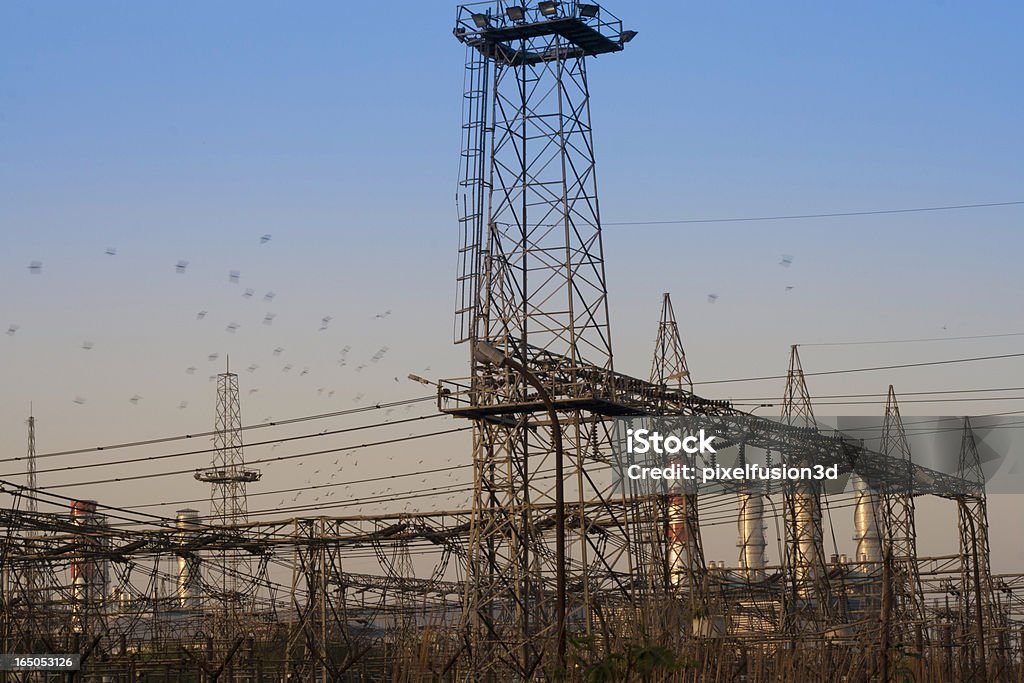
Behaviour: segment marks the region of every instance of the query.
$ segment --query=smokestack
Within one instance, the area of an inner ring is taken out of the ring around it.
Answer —
[[[691,533],[690,526],[697,524],[696,520],[692,520],[689,525],[687,520],[688,496],[695,496],[694,493],[670,495],[668,501],[668,557],[671,585],[681,588],[685,588],[687,584],[687,575],[699,575],[702,570],[699,549],[695,534]]]
[[[761,581],[764,577],[764,568],[766,563],[765,554],[766,545],[763,520],[764,508],[764,501],[759,493],[742,493],[739,497],[739,508],[738,525],[739,537],[737,545],[740,549],[739,558],[739,565],[741,570],[745,571],[747,579],[751,581]]]
[[[820,499],[817,491],[813,483],[801,481],[794,484],[793,498],[795,534],[797,558],[794,571],[799,596],[806,599],[814,597],[816,584],[825,577],[821,575],[824,568],[824,553],[822,533]]]
[[[105,526],[105,518],[97,512],[98,504],[94,499],[70,502],[70,515],[72,524],[83,529],[80,538],[80,546],[85,550],[74,557],[70,564],[70,570],[72,601],[72,630],[82,633],[87,631],[87,615],[96,613],[101,606],[108,586],[107,561],[90,557],[91,553],[102,549],[106,542],[102,531]]]
[[[853,486],[855,494],[855,504],[854,515],[855,533],[853,539],[857,542],[857,546],[855,558],[857,562],[871,564],[879,564],[882,560],[880,533],[879,495],[861,475],[853,475]],[[867,565],[864,569],[871,569]]]
[[[199,600],[201,577],[198,557],[195,553],[183,551],[177,555],[177,574],[176,595],[178,606],[183,609],[197,609],[199,605]],[[177,542],[179,546],[186,546],[194,535],[200,528],[198,511],[194,509],[183,509],[176,512],[176,530]]]

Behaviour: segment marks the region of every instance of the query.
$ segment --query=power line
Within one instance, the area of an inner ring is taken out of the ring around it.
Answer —
[[[964,402],[987,401],[1007,401],[1024,400],[1024,396],[1011,396],[1007,397],[967,397],[935,399],[900,399],[901,404]],[[879,405],[885,402],[880,400],[872,401],[868,400],[848,401],[815,401],[813,402],[815,406],[832,405]],[[737,402],[729,401],[735,406],[759,406],[759,403],[741,402]]]
[[[1024,205],[1024,200],[1017,201],[968,204],[909,208],[806,214],[759,216],[720,218],[685,219],[603,222],[603,226],[654,225],[670,225],[768,221],[785,220],[796,220],[820,218],[864,216],[957,210]]]
[[[303,422],[342,416],[387,408],[397,407],[409,404],[436,400],[436,395],[376,404],[333,412],[310,415],[243,426],[242,431],[248,430],[280,426]],[[37,459],[112,450],[124,448],[158,444],[181,440],[200,438],[214,436],[217,431],[207,431],[193,433],[99,446],[81,448],[36,455]],[[24,460],[24,456],[0,459],[0,462],[14,462]]]
[[[398,437],[355,445],[346,446],[318,451],[253,460],[249,464],[259,464],[284,461],[305,457],[328,454],[402,442],[460,432],[473,428],[469,426],[403,437]],[[194,468],[122,477],[113,477],[96,480],[52,485],[40,487],[36,490],[40,491],[53,489],[141,480],[169,476],[194,473]]]
[[[809,347],[875,345],[932,342],[969,340],[999,338],[1014,337],[1024,336],[1024,332],[1015,332],[1013,333],[1007,333],[945,337],[881,340],[837,342],[802,343],[798,346]]]
[[[163,460],[215,452],[220,450],[215,446],[208,448],[181,452],[167,453],[90,463],[54,467],[37,471],[44,474],[73,471],[77,470]],[[444,414],[438,413],[387,422],[382,422],[308,434],[273,439],[245,444],[249,448],[301,440],[331,436],[381,427],[395,426],[407,423],[446,417]],[[14,473],[3,473],[0,477],[9,477],[18,476]],[[261,459],[252,462],[263,462]]]
[[[936,395],[982,393],[1013,391],[1024,390],[1024,386],[1014,386],[1016,387],[992,388],[980,388],[945,390],[915,391],[901,391],[897,393],[902,403],[902,397],[911,396]],[[820,399],[867,398],[887,397],[888,393],[877,393],[834,394],[822,395],[816,395],[812,398],[816,401]],[[729,401],[736,402],[771,401],[778,397],[729,397]]]
[[[425,475],[432,475],[459,470],[473,468],[473,463],[463,464],[417,471],[413,471],[369,477],[360,479],[303,486],[267,491],[258,491],[248,494],[250,498],[273,495],[349,487],[354,485],[380,482]],[[173,506],[209,502],[209,497],[194,499],[150,503],[132,506],[133,509]]]
[[[1024,353],[1015,353],[997,355],[914,363],[825,371],[803,373],[805,377],[842,374],[930,366],[944,365],[1020,357],[1024,357]],[[703,381],[693,383],[704,385],[743,382],[786,379],[786,375],[769,376]]]

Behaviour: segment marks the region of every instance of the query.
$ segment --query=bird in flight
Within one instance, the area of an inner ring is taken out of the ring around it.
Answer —
[[[793,256],[788,254],[783,254],[779,263],[779,265],[787,268],[792,264],[793,260]]]
[[[84,341],[82,344],[82,348],[85,350],[91,350],[95,344],[91,341]]]
[[[36,275],[40,274],[42,269],[42,262],[38,261],[32,261],[28,267],[31,274]]]
[[[115,247],[109,247],[105,250],[105,254],[109,256],[113,256],[117,254],[117,251]]]
[[[206,316],[208,311],[204,310],[200,310],[196,315],[197,320],[203,320]]]
[[[229,282],[236,284],[239,282],[240,276],[240,271],[236,270],[231,270],[229,273]]]
[[[18,325],[14,324],[10,324],[6,332],[7,335],[12,336],[20,329]]]
[[[189,262],[185,260],[179,260],[175,267],[176,273],[180,274],[184,274],[188,266]]]
[[[261,244],[265,244],[271,240],[273,235],[269,234],[265,234],[261,236],[260,241]]]
[[[269,302],[273,301],[276,295],[274,291],[268,291],[264,296],[264,301]]]
[[[717,300],[720,296],[715,293],[710,293],[712,294],[708,294],[707,299],[709,303],[714,304],[715,304]]]

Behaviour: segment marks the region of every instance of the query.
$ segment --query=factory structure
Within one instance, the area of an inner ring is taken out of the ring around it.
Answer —
[[[965,417],[956,426],[959,454],[954,472],[930,469],[915,457],[892,385],[873,440],[816,416],[797,346],[792,346],[775,416],[758,415],[696,393],[669,294],[663,294],[649,378],[636,378],[615,370],[587,73],[595,58],[624,51],[637,34],[602,5],[574,2],[514,3],[496,0],[458,7],[453,34],[466,53],[458,201],[458,265],[454,339],[467,361],[466,376],[435,381],[437,410],[472,433],[471,450],[458,456],[473,472],[468,506],[430,511],[249,519],[245,487],[259,485],[260,473],[244,463],[238,377],[228,370],[218,376],[212,464],[190,478],[210,488],[210,510],[182,508],[172,517],[136,514],[109,501],[64,499],[61,513],[38,509],[57,500],[36,484],[34,419],[29,424],[28,484],[2,482],[11,499],[0,512],[0,634],[3,652],[78,652],[83,665],[73,680],[104,682],[640,680],[691,681],[1024,681],[1024,574],[993,575],[990,565],[985,477],[974,424]],[[623,425],[659,423],[696,420],[722,437],[719,457],[737,465],[839,465],[840,483],[737,481],[706,487],[683,481],[656,491],[634,489],[617,476]],[[946,556],[923,557],[916,552],[915,499],[935,495],[955,506],[957,533]],[[725,559],[705,557],[702,529],[735,529],[736,554]],[[830,518],[852,516],[853,538],[830,539]],[[0,681],[58,680],[39,673],[0,672]]]

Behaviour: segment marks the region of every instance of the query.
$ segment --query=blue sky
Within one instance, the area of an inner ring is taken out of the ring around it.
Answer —
[[[243,414],[249,422],[421,394],[404,375],[452,376],[464,373],[465,349],[450,345],[456,244],[454,200],[464,49],[450,36],[455,7],[448,3],[7,2],[0,10],[0,325],[19,325],[15,335],[0,337],[0,437],[5,450],[21,452],[28,401],[35,401],[42,450],[210,428],[213,421],[213,385],[206,380],[229,352],[243,373]],[[608,6],[639,34],[624,52],[590,62],[592,101],[603,217],[608,221],[770,215],[1024,200],[1024,95],[1020,87],[1024,10],[1018,2],[717,3],[635,2]],[[618,369],[645,376],[662,291],[672,291],[695,380],[784,372],[789,343],[1022,331],[1023,206],[969,211],[746,224],[608,226],[605,241]],[[916,390],[1012,385],[1024,364],[1008,363],[818,381],[811,392],[883,391],[888,381]],[[930,346],[807,348],[804,367],[821,369],[1013,352],[1020,338]],[[98,488],[88,494],[131,503],[147,493]],[[346,345],[355,361],[343,368],[334,361]],[[386,345],[389,354],[377,364],[366,360]],[[994,409],[992,404],[961,404],[965,411]],[[795,256],[788,270],[777,265],[784,252]],[[230,269],[242,271],[238,285],[227,282]],[[36,259],[44,264],[39,276],[26,269]],[[178,260],[190,262],[185,275],[174,273]],[[735,387],[748,396],[762,387]]]

